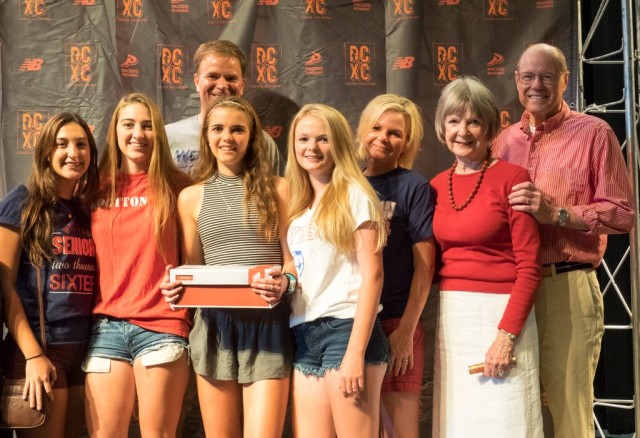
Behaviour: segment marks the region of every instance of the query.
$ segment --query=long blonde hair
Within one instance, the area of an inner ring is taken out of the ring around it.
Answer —
[[[73,197],[85,206],[90,205],[98,186],[98,152],[95,141],[88,125],[79,115],[64,112],[55,115],[46,122],[36,143],[32,168],[27,188],[29,194],[22,211],[20,232],[22,243],[27,253],[30,263],[37,267],[42,267],[46,261],[52,258],[50,241],[53,225],[55,204],[59,201],[57,180],[49,159],[52,152],[57,146],[56,138],[61,128],[67,124],[74,123],[80,125],[86,134],[90,150],[90,160],[88,169],[77,182]]]
[[[410,100],[404,97],[393,94],[384,94],[376,97],[369,102],[361,114],[356,135],[356,142],[358,158],[366,161],[368,157],[365,149],[364,142],[365,137],[372,129],[383,114],[388,111],[396,112],[402,114],[405,120],[406,127],[405,131],[406,135],[404,149],[398,159],[398,165],[407,169],[411,169],[420,147],[424,131],[421,112],[418,106]]]
[[[344,253],[354,252],[354,233],[355,224],[351,212],[349,199],[350,187],[355,186],[366,195],[370,217],[377,230],[377,249],[379,250],[384,246],[386,235],[380,203],[376,194],[359,167],[355,154],[352,131],[346,119],[334,108],[321,104],[307,104],[297,113],[291,123],[288,139],[288,154],[289,158],[286,168],[286,175],[290,182],[291,195],[288,211],[289,223],[295,218],[301,215],[312,205],[315,195],[307,172],[299,165],[295,151],[295,130],[300,120],[306,117],[316,117],[325,125],[334,163],[331,181],[317,207],[315,214],[316,223],[322,237]]]
[[[101,158],[99,166],[102,194],[107,206],[113,206],[121,188],[118,183],[118,176],[123,160],[123,155],[118,145],[117,128],[120,114],[123,108],[132,104],[140,104],[147,108],[149,112],[154,139],[148,171],[149,185],[149,202],[152,207],[155,239],[160,253],[164,255],[163,230],[170,222],[176,224],[176,213],[177,195],[190,179],[175,166],[171,155],[162,117],[160,110],[152,99],[143,93],[131,93],[121,98],[113,113],[108,130],[105,149]]]
[[[242,177],[246,187],[243,206],[245,220],[247,219],[251,203],[255,205],[258,216],[258,235],[267,242],[277,237],[278,220],[275,183],[272,174],[272,168],[267,155],[267,146],[258,116],[254,109],[245,99],[235,96],[225,96],[218,99],[208,111],[202,125],[200,136],[199,162],[194,172],[194,179],[199,182],[205,181],[216,174],[218,169],[218,162],[209,145],[207,135],[210,115],[216,110],[222,108],[228,108],[241,112],[246,115],[250,125],[249,144],[243,160],[243,172]]]

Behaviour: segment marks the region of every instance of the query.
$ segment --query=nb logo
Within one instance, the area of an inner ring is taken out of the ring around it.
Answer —
[[[403,69],[409,69],[413,67],[415,60],[416,59],[412,56],[408,56],[404,57],[397,57],[392,65],[392,70]]]
[[[74,0],[74,5],[85,6],[90,6],[95,5],[95,0]]]
[[[25,58],[18,70],[21,71],[38,71],[42,69],[43,59],[39,58]]]

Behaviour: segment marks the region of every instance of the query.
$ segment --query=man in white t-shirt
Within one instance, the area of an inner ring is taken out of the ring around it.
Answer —
[[[199,150],[199,136],[204,117],[213,104],[217,97],[227,95],[242,96],[245,84],[246,64],[246,57],[244,53],[235,43],[225,40],[217,40],[204,43],[199,46],[194,56],[195,71],[194,76],[194,83],[200,99],[200,114],[166,125],[166,131],[172,155],[178,167],[186,173],[191,175],[198,160]],[[275,142],[267,133],[262,131],[268,148],[267,152],[275,174],[282,175],[284,171],[284,165],[283,160]]]

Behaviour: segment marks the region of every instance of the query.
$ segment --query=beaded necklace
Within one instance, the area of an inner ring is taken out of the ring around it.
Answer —
[[[467,207],[477,193],[482,182],[487,168],[489,167],[491,160],[490,154],[488,154],[484,162],[480,171],[478,179],[472,191],[465,201],[462,205],[456,205],[453,194],[453,175],[457,166],[458,162],[457,160],[454,161],[449,171],[448,180],[448,192],[449,202],[452,208],[456,211],[460,211]]]

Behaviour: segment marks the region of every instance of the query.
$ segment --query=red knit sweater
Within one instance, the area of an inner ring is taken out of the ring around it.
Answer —
[[[487,170],[477,194],[466,208],[460,212],[454,211],[448,200],[448,170],[437,175],[431,182],[436,195],[436,207],[433,225],[435,237],[442,251],[441,290],[511,294],[502,319],[497,327],[518,335],[532,308],[535,293],[541,278],[539,233],[537,222],[531,215],[515,211],[508,205],[507,198],[513,185],[530,180],[526,169],[500,160]],[[475,173],[464,175],[453,174],[453,192],[456,203],[460,206],[472,191],[480,174]]]

